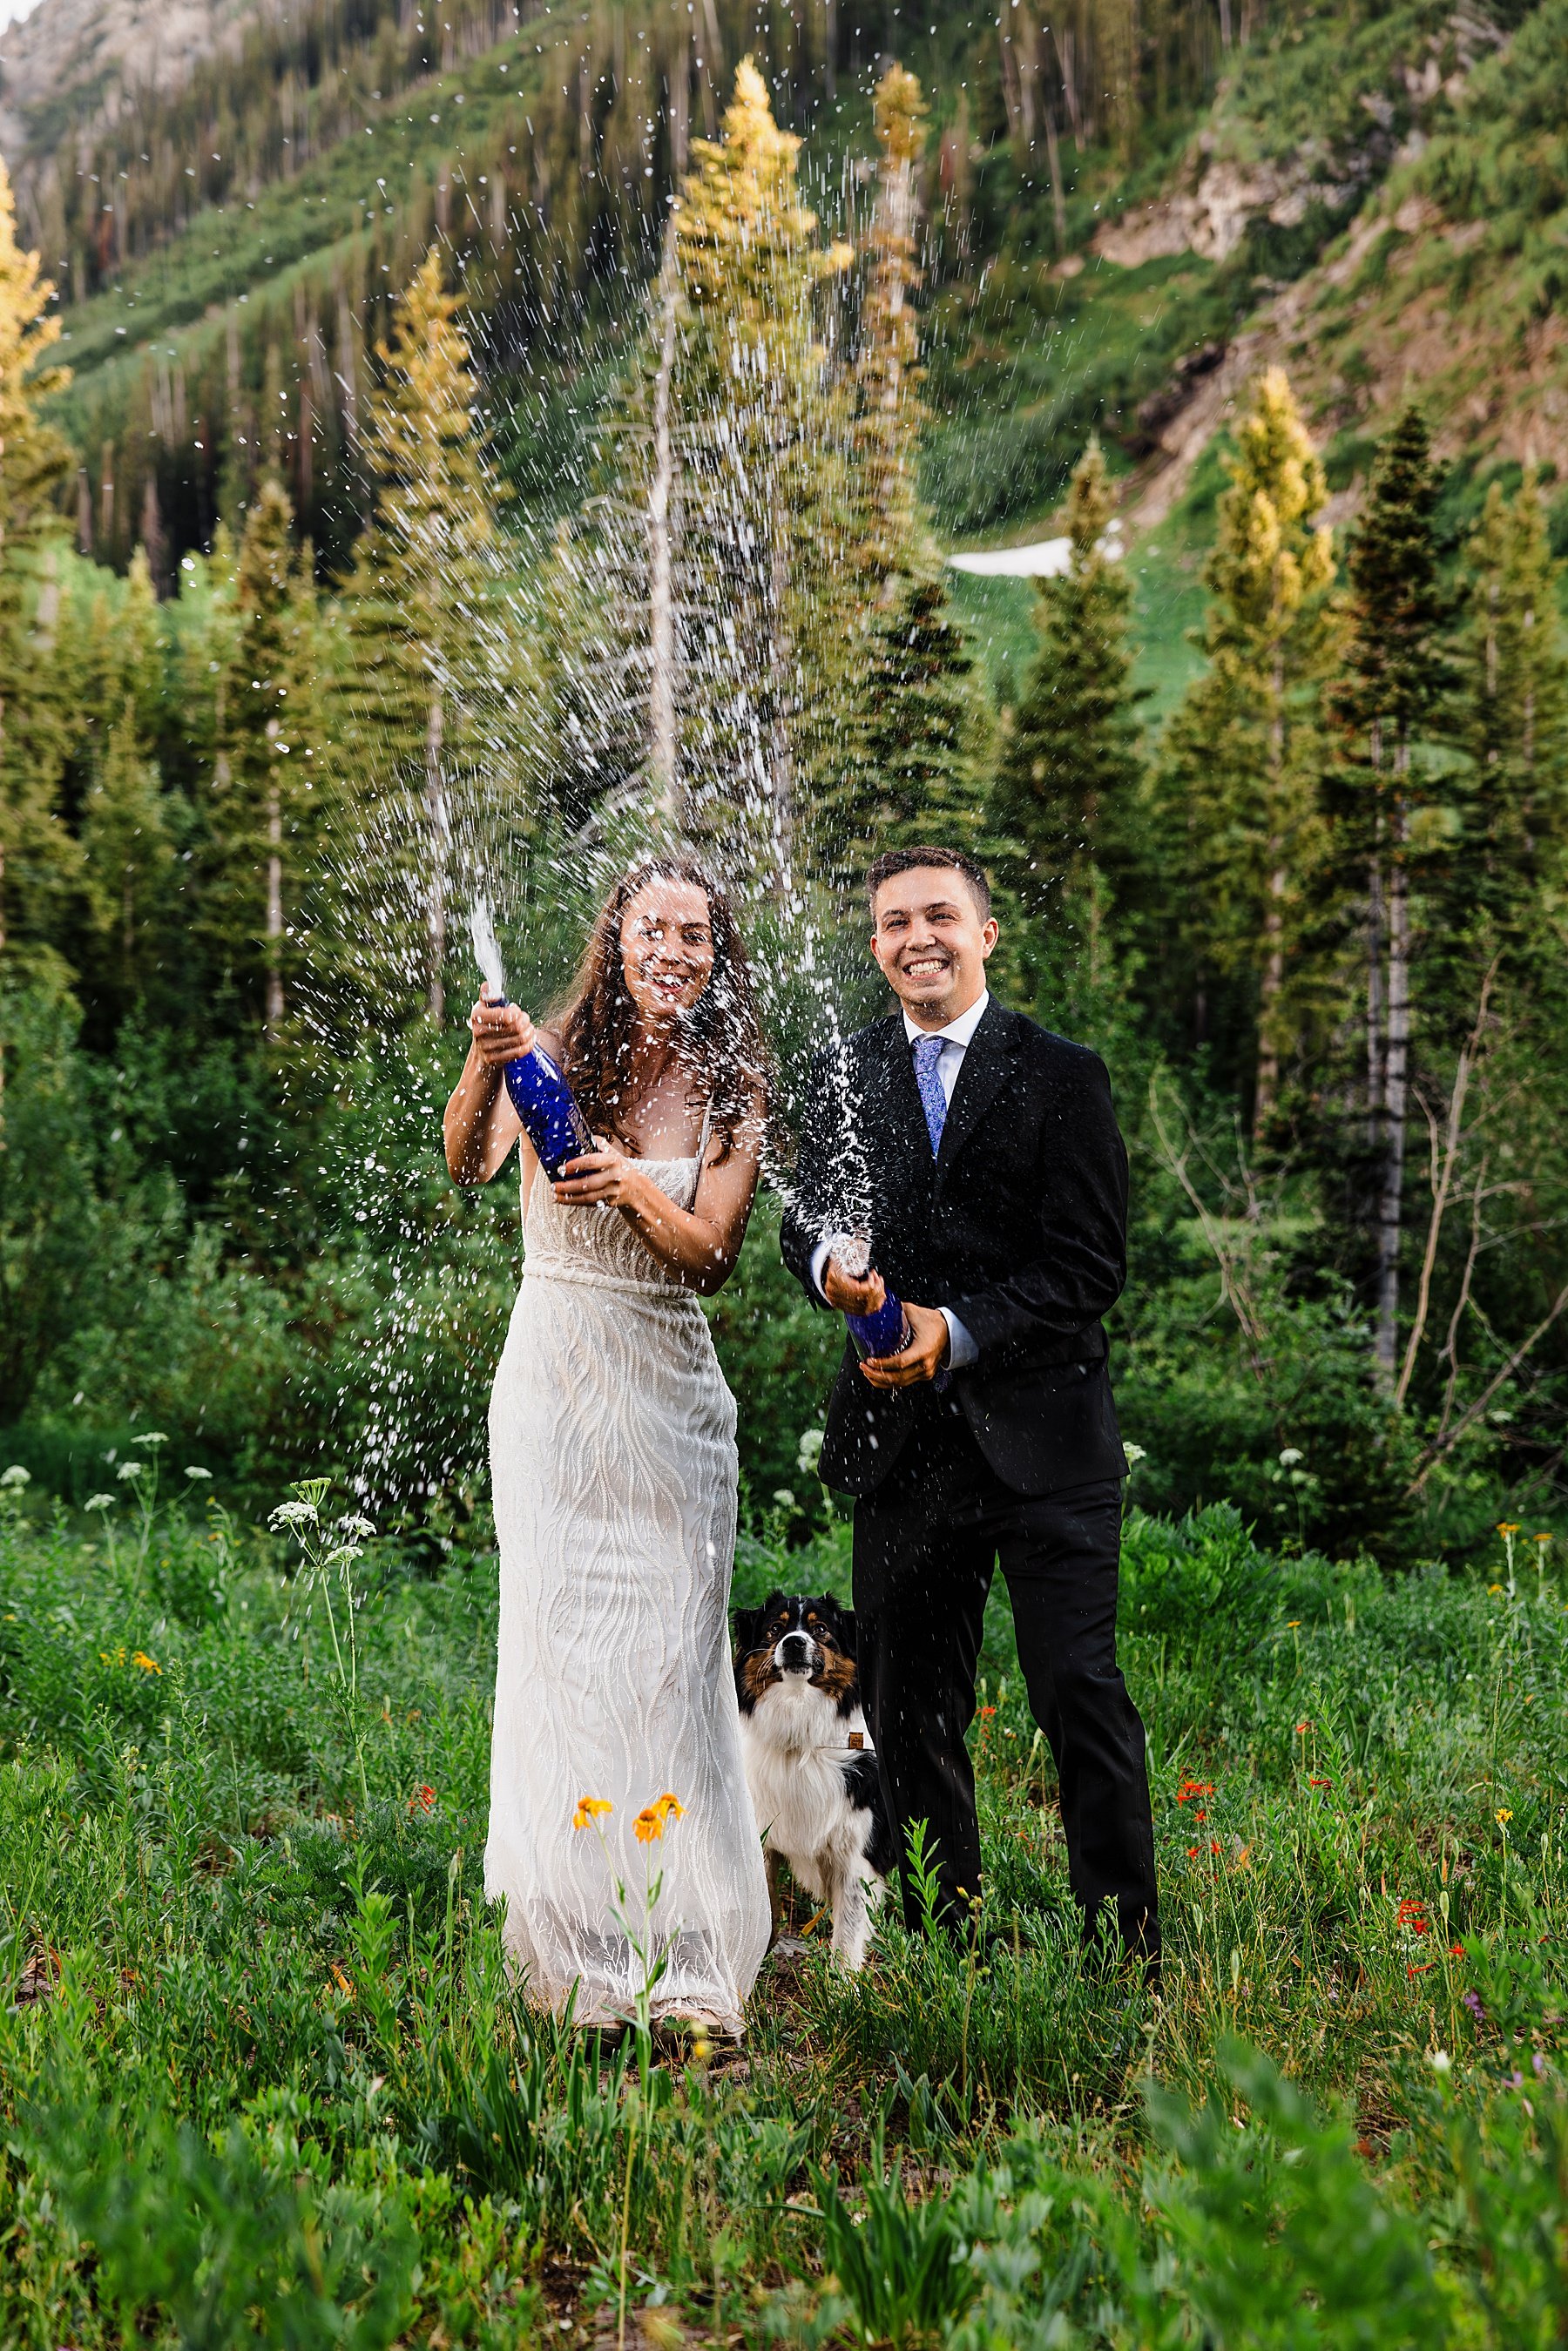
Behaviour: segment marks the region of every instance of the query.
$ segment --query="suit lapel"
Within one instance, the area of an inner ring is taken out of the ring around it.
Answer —
[[[959,1153],[991,1106],[1008,1075],[1017,1044],[1015,1019],[992,998],[964,1055],[944,1127],[936,1166],[937,1182],[941,1184]]]

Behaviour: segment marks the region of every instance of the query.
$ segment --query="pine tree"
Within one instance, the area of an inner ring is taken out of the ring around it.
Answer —
[[[1467,550],[1464,627],[1458,666],[1458,734],[1470,764],[1458,789],[1462,839],[1453,866],[1465,892],[1466,928],[1483,925],[1490,941],[1505,942],[1526,960],[1541,921],[1543,891],[1561,896],[1568,841],[1568,660],[1564,659],[1556,591],[1562,567],[1551,556],[1542,502],[1535,477],[1527,475],[1511,502],[1494,481]]]
[[[1209,666],[1188,692],[1166,735],[1162,781],[1175,840],[1186,841],[1185,908],[1197,941],[1200,1009],[1206,967],[1258,974],[1253,1130],[1261,1131],[1273,1109],[1293,1034],[1287,983],[1302,914],[1303,879],[1314,855],[1317,778],[1322,767],[1319,689],[1333,653],[1332,534],[1320,521],[1327,484],[1283,371],[1271,367],[1260,378],[1228,466],[1229,486],[1219,500],[1218,537],[1203,575],[1212,596],[1202,635]]]
[[[1338,864],[1359,862],[1366,885],[1366,1089],[1368,1143],[1376,1165],[1375,1359],[1380,1376],[1391,1383],[1395,1377],[1411,1019],[1411,859],[1413,823],[1436,789],[1417,754],[1421,741],[1436,730],[1452,674],[1440,643],[1448,615],[1439,582],[1433,517],[1439,486],[1424,418],[1414,405],[1404,410],[1381,447],[1348,556],[1349,598],[1343,667],[1331,700],[1341,729],[1341,755],[1329,781],[1339,841]]]
[[[748,57],[739,65],[720,141],[695,140],[675,215],[674,259],[681,292],[672,395],[682,515],[674,592],[682,617],[680,799],[692,829],[741,836],[743,865],[786,884],[799,859],[803,778],[819,774],[826,759],[846,651],[842,536],[842,422],[827,381],[812,309],[816,280],[847,256],[821,253],[798,185],[799,138],[777,127],[762,78]]]
[[[84,890],[89,924],[104,947],[104,968],[113,1000],[120,1010],[133,1005],[146,993],[175,852],[165,796],[156,763],[146,755],[134,699],[128,695],[109,734],[85,799],[81,827]]]
[[[852,662],[841,682],[846,712],[815,789],[814,849],[821,870],[841,889],[852,887],[873,849],[938,837],[974,843],[980,825],[979,778],[986,754],[988,715],[969,643],[952,611],[945,571],[918,490],[918,442],[924,421],[917,312],[917,176],[926,111],[916,78],[894,63],[876,86],[873,114],[879,153],[876,204],[863,247],[866,273],[850,402],[849,453],[843,485],[846,577],[855,603]]]
[[[276,1040],[284,1021],[305,877],[316,842],[318,726],[313,702],[316,661],[314,597],[308,557],[293,547],[291,502],[276,480],[265,481],[248,515],[236,566],[237,632],[223,698],[223,715],[208,818],[211,837],[204,912],[219,927],[227,966],[244,988],[258,990],[265,1034]]]
[[[1024,903],[1040,908],[1063,891],[1098,904],[1090,873],[1120,874],[1134,821],[1133,804],[1142,775],[1132,651],[1127,639],[1133,585],[1106,542],[1116,506],[1099,441],[1092,439],[1073,472],[1065,518],[1071,551],[1066,573],[1039,580],[1036,607],[1039,649],[1003,751],[992,808],[992,823],[1004,844],[1003,867]]]
[[[50,915],[78,863],[77,851],[60,821],[58,797],[61,774],[75,732],[76,718],[48,689],[40,635],[53,632],[56,616],[40,607],[37,553],[63,535],[53,495],[73,462],[64,440],[40,415],[41,402],[68,381],[64,370],[41,364],[60,333],[59,319],[47,310],[55,288],[38,276],[38,255],[23,252],[16,244],[12,184],[0,162],[0,958],[21,935],[39,939],[51,928]]]
[[[345,786],[358,804],[358,841],[346,852],[362,863],[377,861],[383,883],[395,873],[423,904],[423,994],[432,1021],[443,1020],[455,790],[470,789],[482,758],[497,752],[496,719],[515,659],[503,603],[492,594],[496,568],[494,510],[503,490],[486,455],[469,347],[460,324],[464,298],[444,291],[440,254],[433,246],[395,308],[391,340],[378,348],[383,378],[371,403],[362,443],[376,504],[344,589],[346,670],[341,689],[346,739]],[[395,933],[404,928],[395,884],[381,906]]]

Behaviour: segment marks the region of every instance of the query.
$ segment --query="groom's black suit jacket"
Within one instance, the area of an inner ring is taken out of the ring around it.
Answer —
[[[936,1160],[917,1089],[911,1049],[900,1014],[872,1025],[813,1064],[800,1147],[795,1196],[786,1207],[781,1241],[786,1262],[820,1304],[809,1273],[814,1249],[869,1196],[873,1261],[896,1295],[925,1306],[950,1306],[977,1343],[976,1363],[952,1374],[950,1395],[965,1413],[981,1453],[1005,1486],[1030,1496],[1125,1474],[1110,1386],[1103,1318],[1124,1286],[1127,1165],[1104,1065],[1096,1054],[991,1001],[965,1052]],[[860,1498],[873,1493],[936,1405],[933,1388],[878,1392],[861,1374],[848,1343],[829,1406],[820,1473],[829,1485]]]

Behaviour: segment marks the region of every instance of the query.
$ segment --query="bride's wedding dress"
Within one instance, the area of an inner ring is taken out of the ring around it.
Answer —
[[[626,2017],[645,1979],[626,1923],[643,1938],[646,1890],[663,1874],[647,1938],[667,1960],[651,1998],[653,2015],[703,2010],[736,2031],[770,1934],[765,1869],[744,1775],[727,1625],[737,1494],[736,1414],[697,1300],[655,1260],[617,1210],[560,1206],[542,1173],[534,1178],[525,1219],[526,1269],[493,1391],[490,1421],[494,1505],[500,1548],[500,1617],[485,1889],[506,1904],[505,1941],[539,1998],[590,2022]],[[700,1155],[638,1165],[679,1207],[692,1206]],[[637,1840],[636,1814],[668,1792],[685,1808],[655,1843]],[[574,1829],[581,1799],[607,1800],[613,1811]],[[626,1887],[626,1918],[616,1912],[615,1877]]]

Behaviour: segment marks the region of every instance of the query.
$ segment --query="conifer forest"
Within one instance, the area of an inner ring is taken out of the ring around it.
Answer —
[[[0,35],[0,2345],[58,2346],[1548,2346],[1568,2331],[1568,0],[40,0]],[[1110,1341],[1127,1462],[1121,1661],[1147,1727],[1166,1952],[1160,1986],[1079,1951],[1056,1780],[994,1597],[975,1731],[989,1942],[908,1933],[887,1904],[863,1975],[837,1970],[797,1887],[738,2050],[571,2032],[514,1981],[482,1883],[498,1586],[485,1416],[522,1257],[517,1186],[454,1186],[440,1136],[478,981],[469,919],[490,909],[517,1004],[559,1002],[609,882],[653,842],[685,842],[728,884],[748,944],[775,1081],[762,1186],[735,1278],[703,1307],[740,1417],[738,1599],[850,1590],[849,1519],[815,1471],[841,1332],[779,1259],[806,1067],[831,1005],[850,1028],[886,1008],[867,950],[863,871],[879,850],[941,841],[983,860],[997,894],[996,995],[1105,1058],[1131,1161],[1130,1267]]]

